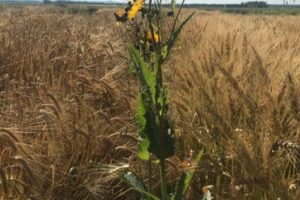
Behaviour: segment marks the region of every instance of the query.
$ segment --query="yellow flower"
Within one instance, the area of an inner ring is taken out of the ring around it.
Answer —
[[[160,41],[160,38],[158,34],[154,32],[154,39],[153,39],[151,31],[148,31],[147,34],[147,38],[148,42],[153,42],[154,41],[156,43]]]
[[[131,20],[135,17],[137,13],[141,8],[144,2],[144,0],[136,0],[132,6],[128,14],[128,19]]]

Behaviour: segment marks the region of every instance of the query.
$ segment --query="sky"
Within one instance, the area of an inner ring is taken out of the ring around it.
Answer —
[[[186,0],[186,3],[191,3],[210,4],[240,4],[242,2],[253,1],[257,1],[255,0]],[[265,1],[269,4],[282,4],[283,0],[256,0],[259,1]],[[289,4],[293,4],[294,1],[292,0],[288,0]],[[294,0],[297,2],[295,3],[300,2],[299,0]],[[176,1],[180,1],[182,0],[178,0]],[[126,0],[125,1],[126,3]]]
[[[186,0],[186,2],[191,3],[206,3],[211,4],[209,3],[216,4],[222,4],[233,3],[240,4],[241,2],[245,2],[248,0],[241,1],[243,0]],[[267,3],[272,4],[282,4],[283,1],[281,0],[265,0]],[[289,1],[292,2],[294,1]]]
[[[240,4],[241,2],[254,1],[256,0],[254,0],[186,0],[186,3],[192,3],[209,4]],[[257,0],[258,1],[265,1],[269,4],[282,4],[283,0]],[[76,1],[93,1],[106,2],[111,1],[109,0],[73,0]],[[128,2],[128,0],[111,0],[113,2]],[[287,0],[290,5],[293,4],[294,4],[294,0]],[[298,4],[300,3],[300,0],[295,0],[295,3]],[[14,0],[17,1],[33,1],[31,0]],[[170,2],[170,0],[164,0],[162,1],[169,2]],[[3,1],[8,1],[6,0],[0,0],[0,2]],[[181,2],[181,0],[177,0],[177,2]],[[43,1],[41,0],[36,0],[39,1]]]

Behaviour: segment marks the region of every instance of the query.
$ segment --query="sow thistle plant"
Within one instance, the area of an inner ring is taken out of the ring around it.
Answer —
[[[149,180],[151,181],[151,164],[154,159],[159,166],[159,172],[161,185],[161,200],[165,200],[169,199],[176,200],[182,199],[192,179],[195,169],[191,169],[181,175],[179,182],[174,191],[167,191],[165,171],[165,160],[174,155],[175,145],[174,128],[172,124],[168,113],[169,105],[167,90],[163,82],[162,66],[168,57],[177,38],[184,25],[191,19],[194,13],[190,15],[179,25],[177,25],[178,18],[182,10],[183,1],[178,11],[175,10],[175,0],[171,0],[171,5],[167,8],[163,8],[161,0],[153,2],[150,0],[147,5],[143,0],[137,0],[129,2],[127,7],[118,11],[114,14],[118,23],[123,24],[127,27],[127,31],[132,35],[131,43],[127,46],[131,61],[133,70],[140,82],[140,92],[137,99],[137,105],[136,118],[139,129],[139,134],[138,138],[139,144],[139,158],[148,162],[149,170]],[[150,193],[151,187],[151,182],[149,181],[147,188],[140,178],[131,172],[122,173],[122,178],[130,184],[141,193],[142,199],[160,199],[154,195]],[[166,18],[172,21],[171,30],[163,33]],[[199,162],[203,153],[202,151],[195,157],[195,163]]]

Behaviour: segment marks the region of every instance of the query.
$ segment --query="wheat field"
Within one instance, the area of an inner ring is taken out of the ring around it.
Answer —
[[[0,12],[0,199],[45,199],[58,200],[139,199],[139,195],[117,177],[119,171],[129,168],[142,177],[146,177],[147,166],[136,155],[137,146],[135,116],[136,95],[138,90],[135,77],[128,73],[129,61],[125,46],[127,38],[124,27],[116,26],[112,8],[102,8],[92,13],[82,11],[74,13],[64,8],[36,6],[8,7]],[[215,199],[249,199],[268,200],[281,199],[296,200],[300,198],[299,184],[300,180],[300,92],[299,88],[300,68],[300,16],[235,15],[197,10],[196,14],[184,29],[174,48],[172,57],[165,63],[164,72],[170,95],[171,114],[176,130],[176,155],[167,162],[168,187],[173,188],[177,172],[190,167],[190,159],[198,149],[205,149],[205,155],[197,169],[186,199],[202,199],[202,186],[213,185],[212,194]],[[158,193],[159,187],[158,182],[152,189]]]

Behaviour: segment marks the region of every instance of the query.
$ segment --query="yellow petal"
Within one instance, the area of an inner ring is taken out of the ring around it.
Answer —
[[[151,31],[148,31],[147,34],[147,39],[149,42],[153,42],[154,41],[156,43],[160,41],[160,38],[158,34],[156,33],[154,33],[154,39],[153,39]]]
[[[141,8],[144,2],[144,0],[136,0],[132,6],[128,14],[128,19],[131,20],[135,17],[137,13]]]

